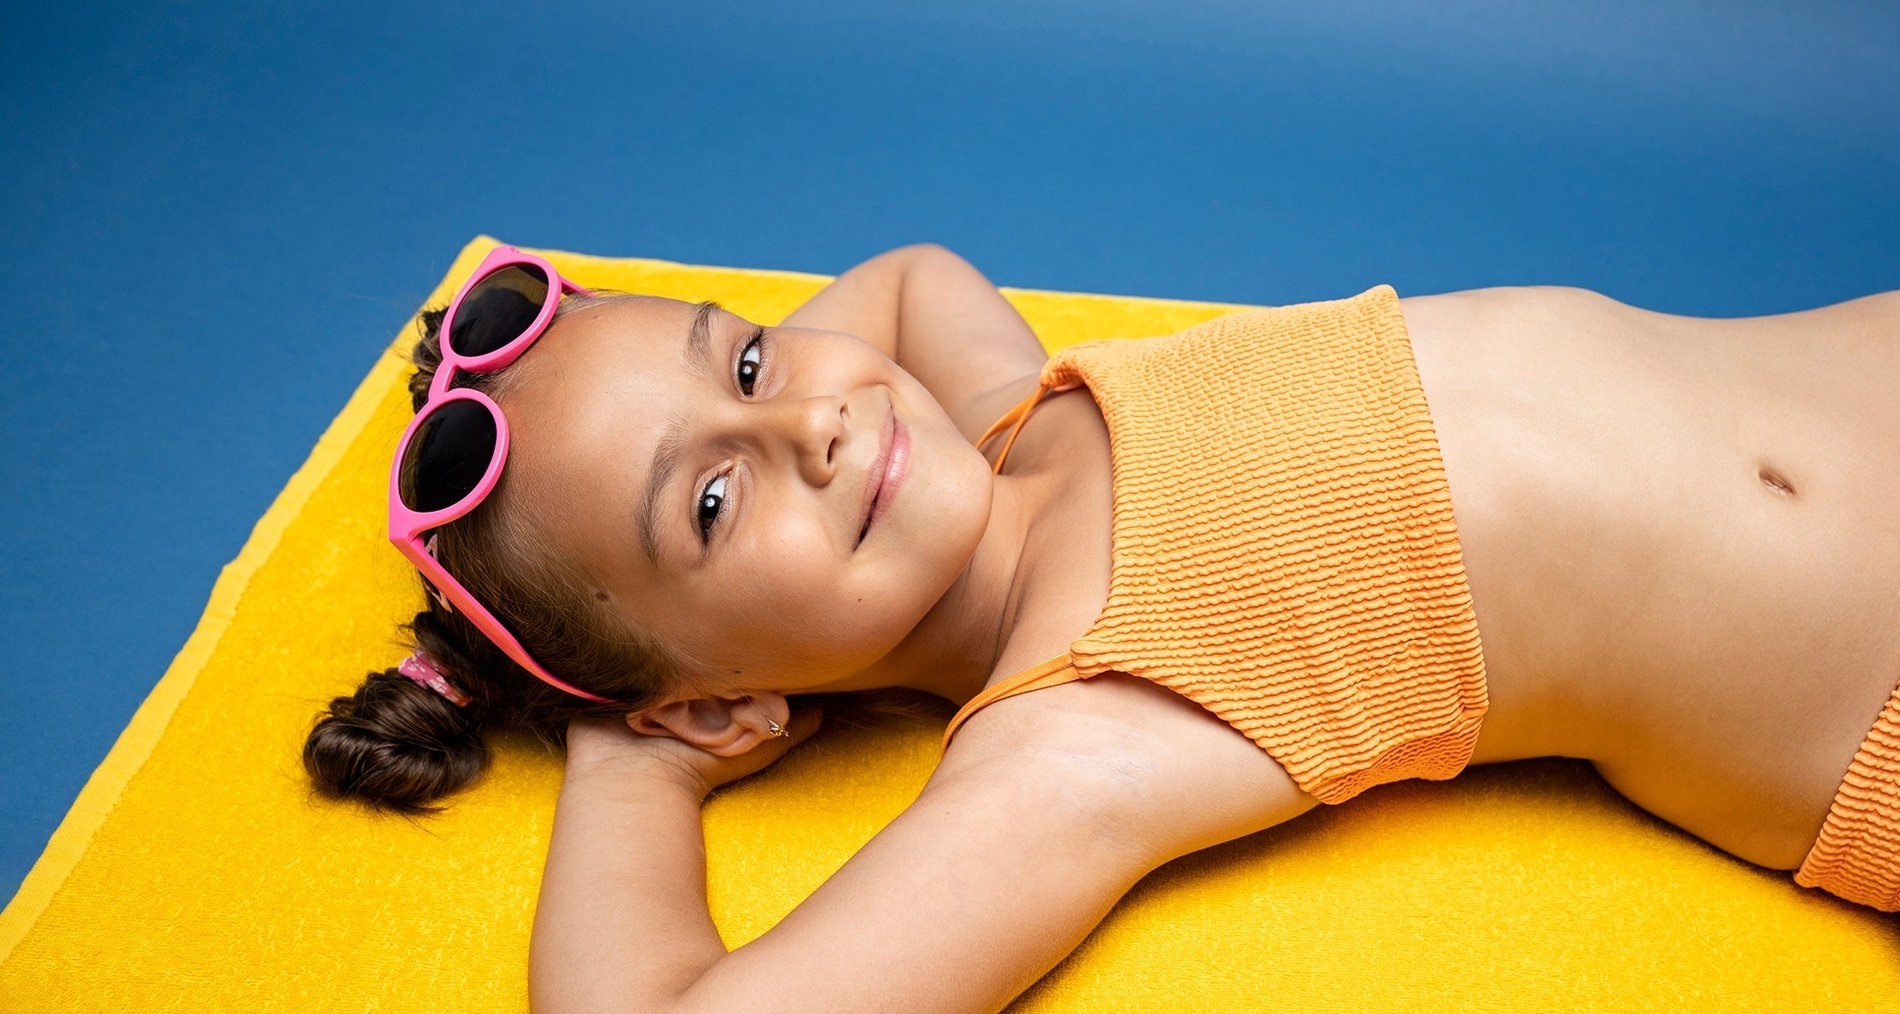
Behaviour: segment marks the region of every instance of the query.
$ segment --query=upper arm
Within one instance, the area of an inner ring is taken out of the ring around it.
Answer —
[[[1065,773],[1066,767],[1018,757],[1020,765],[1004,777],[967,768],[958,777],[934,778],[915,802],[772,930],[720,960],[683,996],[682,1009],[717,1011],[742,1009],[960,1011],[1000,1009],[1070,952],[1150,866],[1118,846],[1092,807],[1093,791]]]
[[[1032,330],[992,283],[961,257],[935,244],[919,244],[891,250],[851,268],[784,320],[783,325],[841,331],[858,336],[880,348],[929,390],[966,435],[973,438],[988,426],[990,408],[983,395],[1038,373],[1047,356]]]
[[[1003,1006],[1073,950],[1139,878],[1170,859],[1281,823],[1316,805],[1272,758],[1241,733],[1181,695],[1139,677],[1107,673],[995,702],[971,716],[919,799],[773,930],[720,960],[687,994],[686,1009],[729,1010],[771,983],[773,1009],[995,1010]]]

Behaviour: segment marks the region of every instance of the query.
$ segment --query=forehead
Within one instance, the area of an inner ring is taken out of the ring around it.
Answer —
[[[679,352],[700,305],[654,296],[628,295],[589,302],[560,314],[546,333],[521,359],[522,373],[533,375],[536,361],[584,357],[603,352],[625,353],[637,350],[646,356]]]
[[[600,533],[626,531],[636,487],[645,477],[667,421],[685,409],[698,375],[686,347],[698,306],[659,297],[631,297],[590,305],[563,315],[513,367],[496,397],[509,423],[510,447],[504,478],[511,498],[522,498],[550,521],[545,534],[557,550],[587,558],[598,553]]]
[[[686,366],[687,338],[699,308],[693,304],[657,297],[638,296],[617,298],[587,305],[562,314],[526,354],[502,375],[496,400],[530,418],[564,405],[573,397],[630,388],[649,392],[677,379]]]

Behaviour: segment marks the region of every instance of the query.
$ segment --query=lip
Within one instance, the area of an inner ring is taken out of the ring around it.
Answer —
[[[867,470],[864,493],[861,502],[862,522],[858,542],[860,546],[873,524],[889,509],[907,472],[911,449],[908,431],[897,418],[894,405],[882,429],[879,453]]]

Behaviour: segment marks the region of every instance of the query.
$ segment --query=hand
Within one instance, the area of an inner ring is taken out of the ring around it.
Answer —
[[[673,737],[637,733],[621,719],[582,716],[570,720],[567,738],[567,779],[649,777],[658,774],[703,797],[717,787],[750,775],[770,765],[799,743],[809,738],[821,724],[822,712],[813,706],[794,709],[787,726],[790,736],[765,738],[750,750],[734,756],[720,756]]]

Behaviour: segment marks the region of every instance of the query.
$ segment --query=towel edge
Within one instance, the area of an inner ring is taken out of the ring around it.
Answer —
[[[0,916],[0,964],[5,964],[29,934],[88,851],[129,784],[150,757],[231,623],[250,581],[272,553],[291,522],[368,423],[377,402],[392,382],[391,374],[407,368],[408,322],[398,331],[256,524],[237,555],[221,569],[194,629],[79,792]],[[1195,309],[1245,310],[1253,306],[1199,300],[1000,286],[1005,298],[1087,298]],[[527,250],[571,263],[592,261],[639,262],[691,270],[711,270],[829,280],[835,276],[792,270],[688,263],[658,258],[616,257],[522,246]],[[485,254],[502,241],[483,233],[467,241],[422,307],[443,303]]]
[[[236,556],[221,569],[196,627],[86,782],[0,916],[0,964],[6,963],[32,930],[86,853],[130,782],[150,756],[231,623],[248,584],[274,550],[288,526],[365,426],[391,383],[391,375],[409,366],[398,350],[401,332],[384,350],[257,523]],[[483,234],[462,247],[446,277],[424,305],[441,300],[496,242]]]

